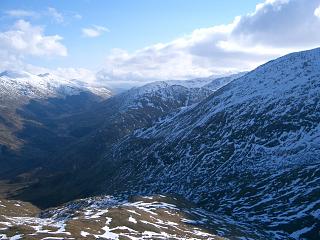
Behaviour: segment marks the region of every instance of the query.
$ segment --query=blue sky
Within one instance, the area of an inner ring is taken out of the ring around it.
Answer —
[[[66,1],[30,0],[1,0],[0,9],[0,70],[9,69],[26,69],[30,71],[55,71],[71,78],[90,78],[104,82],[142,82],[171,79],[188,79],[250,70],[267,61],[288,53],[313,48],[320,46],[320,0],[151,0],[70,0]]]
[[[129,0],[74,0],[68,1],[26,0],[2,0],[0,8],[2,13],[0,30],[7,30],[18,17],[6,16],[6,12],[16,9],[39,13],[45,16],[31,17],[23,17],[36,25],[40,25],[45,26],[45,33],[49,35],[53,34],[57,34],[63,37],[62,43],[68,48],[68,56],[56,58],[30,58],[30,63],[52,67],[70,66],[77,67],[98,68],[103,62],[103,60],[110,50],[114,48],[119,48],[131,51],[160,42],[167,42],[178,37],[188,34],[195,29],[202,27],[208,27],[221,24],[232,21],[235,16],[244,14],[253,11],[257,3],[261,1],[255,0],[248,0],[244,1],[234,0],[223,1],[217,0],[139,0],[135,1]],[[83,37],[81,29],[94,25],[104,26],[111,31],[94,38],[89,38]],[[46,16],[46,12],[49,8],[53,8],[63,16],[63,22],[57,22],[50,16]]]

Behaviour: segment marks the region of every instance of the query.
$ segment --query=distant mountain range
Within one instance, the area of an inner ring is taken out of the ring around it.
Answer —
[[[65,141],[72,141],[64,133],[62,129],[58,129],[55,122],[62,117],[72,115],[91,108],[91,106],[113,95],[107,88],[95,88],[80,82],[68,80],[48,73],[37,75],[22,71],[5,71],[0,74],[0,162],[0,175],[11,177],[28,170],[35,169],[39,162],[43,162],[51,154],[53,149],[65,144]]]
[[[18,191],[11,191],[11,197],[33,203],[44,208],[58,205],[71,200],[102,194],[121,196],[122,201],[127,201],[129,196],[141,195],[145,196],[165,194],[170,201],[175,197],[178,205],[185,201],[194,204],[184,208],[181,213],[193,216],[192,224],[208,235],[193,235],[195,239],[217,239],[224,237],[231,239],[319,239],[320,224],[320,48],[308,51],[293,53],[267,63],[250,72],[216,78],[199,79],[187,81],[166,81],[152,83],[111,96],[111,92],[104,88],[95,89],[70,81],[55,79],[49,75],[30,76],[26,73],[15,73],[5,72],[1,74],[0,157],[0,175],[14,183],[20,183],[25,187]],[[101,208],[101,199],[91,198],[86,206],[76,207],[79,202],[75,201],[59,207],[49,214],[45,210],[40,217],[57,223],[61,212],[67,214],[68,221],[76,216],[72,209],[77,208],[82,219],[90,204],[97,203],[90,209],[101,217],[110,206]],[[111,239],[116,239],[116,230],[111,230],[113,216],[104,229]],[[164,230],[172,239],[183,239],[185,232],[174,235]],[[142,230],[133,229],[144,233],[148,227],[140,226]],[[148,218],[156,214],[146,211]],[[133,227],[119,222],[118,226]],[[160,210],[161,206],[154,206],[153,210]],[[3,234],[9,234],[6,227]],[[170,221],[169,217],[160,221]],[[198,231],[184,228],[185,231]],[[21,234],[28,234],[20,229]]]
[[[64,98],[70,96],[77,95],[84,92],[96,95],[105,98],[112,96],[110,90],[103,88],[98,88],[90,87],[83,83],[69,80],[47,73],[37,75],[24,71],[5,71],[0,73],[0,97],[1,101],[0,104],[1,110],[0,108],[2,118],[14,116],[16,110],[28,104],[30,100],[42,100],[50,98]],[[1,139],[0,144],[6,144],[5,139]],[[11,123],[16,122],[12,119],[9,119]],[[4,127],[2,122],[2,128],[6,128],[9,124]]]

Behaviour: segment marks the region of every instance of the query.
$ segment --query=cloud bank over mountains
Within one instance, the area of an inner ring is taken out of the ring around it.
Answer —
[[[121,49],[115,49],[107,57],[103,77],[107,80],[117,79],[121,80],[162,79],[184,79],[207,76],[211,74],[249,70],[269,60],[287,53],[320,46],[320,21],[319,0],[266,0],[265,2],[257,5],[255,11],[244,16],[238,16],[229,24],[194,30],[190,35],[179,38],[167,43],[159,43],[130,53]]]
[[[320,0],[266,0],[262,3],[257,5],[255,11],[243,16],[238,16],[229,24],[196,29],[191,33],[166,43],[159,43],[131,52],[121,49],[114,49],[106,56],[103,69],[96,74],[97,81],[101,83],[113,84],[138,83],[148,82],[156,80],[177,79],[186,79],[249,70],[267,61],[290,52],[320,47]],[[12,16],[21,18],[9,29],[0,33],[0,69],[27,62],[28,56],[47,57],[67,57],[68,49],[63,43],[63,36],[57,35],[46,35],[43,26],[35,26],[29,21],[23,20],[22,16],[30,17],[35,13],[18,10],[14,10],[6,12]],[[94,38],[109,30],[107,28],[96,25],[79,29],[79,37],[83,36]],[[90,75],[90,82],[96,73],[81,69],[77,73],[77,68],[70,67],[65,74],[73,73],[69,77],[84,74],[83,78]],[[57,23],[63,21],[63,15],[56,11],[51,10],[52,16]],[[59,72],[63,72],[63,68],[59,68]]]

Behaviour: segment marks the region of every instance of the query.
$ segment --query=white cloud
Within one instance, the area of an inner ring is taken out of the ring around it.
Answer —
[[[81,15],[77,13],[73,15],[74,18],[79,20],[83,18],[82,15]]]
[[[38,56],[67,56],[67,48],[61,43],[62,37],[58,35],[44,35],[44,29],[41,27],[32,25],[28,22],[24,20],[18,20],[10,30],[4,32],[0,32],[0,58],[2,61],[4,56],[17,59],[22,58],[29,55]]]
[[[194,30],[190,35],[176,39],[171,42],[156,44],[130,53],[120,49],[113,50],[107,57],[104,69],[97,76],[102,81],[146,81],[162,79],[185,79],[235,71],[251,69],[269,60],[284,54],[291,52],[320,46],[320,21],[315,17],[320,0],[266,0],[263,4],[258,4],[254,12],[240,17],[236,17],[233,22],[229,24]]]
[[[38,12],[21,9],[12,9],[4,12],[7,16],[20,19],[23,18],[50,18],[53,22],[61,24],[62,23],[68,23],[72,20],[78,20],[82,19],[82,15],[78,14],[80,13],[70,11],[64,14],[63,14],[56,9],[52,7],[48,7],[48,8]]]
[[[315,9],[314,14],[316,17],[320,18],[320,5],[319,7]]]
[[[91,83],[91,84],[95,82],[95,73],[92,71],[88,69],[84,68],[74,68],[71,67],[67,68],[58,68],[54,70],[47,70],[50,71],[56,75],[70,80],[76,80],[87,83]]]
[[[101,34],[105,32],[109,32],[109,29],[105,27],[96,25],[91,26],[93,27],[83,28],[82,31],[83,36],[92,38],[100,36]]]
[[[57,23],[62,23],[64,22],[64,18],[62,14],[63,13],[58,12],[55,8],[51,7],[49,7],[48,10],[48,15],[52,17]]]
[[[16,18],[27,17],[36,17],[38,14],[36,12],[24,10],[22,9],[11,9],[13,10],[9,10],[5,12],[8,15],[12,17],[18,17]]]

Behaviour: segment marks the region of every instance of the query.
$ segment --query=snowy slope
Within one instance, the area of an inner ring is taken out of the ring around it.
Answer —
[[[171,84],[165,81],[160,81],[156,82],[150,83],[140,87],[136,87],[129,90],[114,98],[122,98],[123,102],[120,110],[124,108],[141,107],[143,102],[148,106],[157,108],[158,103],[161,105],[162,102],[178,102],[181,107],[187,106],[192,104],[197,103],[204,99],[212,93],[212,91],[208,89],[196,87],[186,87],[182,85],[175,84]]]
[[[230,216],[235,221],[245,221],[255,227],[264,229],[276,239],[299,239],[303,237],[316,239],[319,230],[320,184],[320,48],[309,51],[290,54],[266,64],[225,86],[200,103],[185,109],[173,117],[169,117],[150,128],[139,131],[125,139],[115,147],[112,155],[106,156],[106,160],[113,159],[126,164],[111,177],[112,185],[106,178],[104,188],[110,192],[129,189],[133,192],[177,193],[222,215]]]
[[[122,97],[124,102],[122,107],[137,106],[147,98],[153,97],[157,97],[161,99],[159,102],[162,100],[169,99],[180,101],[182,101],[181,96],[187,92],[188,98],[184,105],[186,106],[194,104],[199,102],[207,97],[211,94],[227,84],[242,76],[246,74],[246,72],[239,73],[222,77],[216,76],[212,76],[207,78],[203,78],[187,80],[176,80],[160,81],[149,83],[145,85],[139,87],[135,87],[119,95]],[[153,104],[157,105],[156,100]]]
[[[210,233],[210,229],[206,227],[203,221],[208,221],[210,214],[207,216],[208,213],[176,198],[161,196],[154,196],[134,197],[130,199],[124,197],[103,196],[77,200],[55,208],[41,211],[28,203],[17,201],[0,200],[0,239],[7,239],[104,239],[113,240],[128,239],[162,239],[183,240],[187,239],[202,240],[223,240],[224,238],[218,236]],[[218,217],[220,221],[224,220]]]

